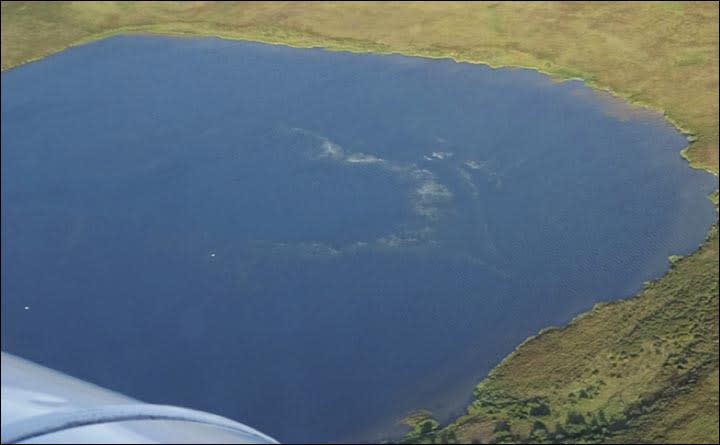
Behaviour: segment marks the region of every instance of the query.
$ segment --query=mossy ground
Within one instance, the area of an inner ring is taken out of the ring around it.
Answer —
[[[663,111],[668,119],[689,136],[690,148],[682,153],[692,165],[718,174],[718,2],[456,2],[429,3],[301,2],[2,2],[2,70],[44,57],[67,47],[119,33],[148,32],[182,35],[204,35],[352,51],[387,52],[446,58],[493,65],[535,68],[559,79],[582,78],[592,87],[608,90],[630,101]],[[443,429],[424,418],[407,439],[413,442],[451,441],[658,442],[718,442],[718,233],[716,224],[698,253],[674,261],[668,275],[649,285],[638,297],[599,306],[562,329],[550,329],[522,344],[479,385],[467,415]],[[717,192],[711,197],[717,206]]]

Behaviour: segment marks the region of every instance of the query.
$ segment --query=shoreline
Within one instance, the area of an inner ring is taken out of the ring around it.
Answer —
[[[718,177],[718,170],[710,165],[702,165],[693,155],[693,148],[698,138],[698,132],[674,119],[661,108],[632,98],[630,94],[618,92],[597,83],[590,74],[577,72],[554,65],[552,70],[523,64],[496,64],[455,55],[451,52],[446,55],[437,55],[426,52],[411,52],[395,51],[376,43],[365,43],[369,46],[356,46],[344,44],[339,39],[325,38],[326,42],[312,42],[312,34],[299,34],[292,36],[286,41],[267,35],[249,33],[237,35],[229,35],[221,33],[197,33],[174,30],[170,27],[163,29],[163,25],[145,25],[136,27],[122,27],[89,36],[48,54],[29,59],[7,67],[2,67],[2,72],[58,54],[67,49],[120,35],[154,35],[181,38],[216,38],[227,40],[253,42],[305,49],[319,49],[330,51],[363,54],[396,55],[437,60],[451,60],[457,63],[468,63],[487,66],[493,69],[502,69],[509,68],[533,70],[545,75],[558,82],[578,80],[593,90],[606,92],[632,106],[658,112],[679,132],[687,137],[688,143],[679,153],[692,169],[704,170]],[[504,363],[513,358],[521,347],[550,333],[571,327],[580,320],[593,314],[600,308],[610,305],[616,305],[641,297],[643,290],[630,296],[596,304],[591,309],[576,316],[562,327],[548,327],[527,338],[506,355],[478,384],[488,379]],[[712,233],[718,229],[718,219],[708,230],[704,241],[684,259],[697,255],[709,243]],[[672,264],[657,278],[651,281],[654,283],[666,277],[672,269]],[[706,197],[713,203],[718,193],[716,189]]]
[[[484,65],[492,69],[525,69],[534,71],[547,76],[557,82],[576,80],[583,82],[590,89],[607,93],[623,101],[634,108],[641,108],[657,112],[680,133],[688,138],[688,145],[679,152],[680,156],[688,162],[690,168],[704,170],[720,178],[720,172],[710,166],[699,165],[690,153],[694,144],[698,139],[698,132],[669,115],[664,109],[644,101],[633,99],[630,94],[617,91],[594,81],[589,74],[575,71],[558,65],[555,71],[524,64],[494,64],[489,61],[458,57],[451,55],[434,55],[424,52],[409,52],[381,49],[381,44],[373,43],[366,47],[338,44],[337,40],[326,38],[327,42],[304,44],[296,42],[270,38],[250,33],[237,35],[217,33],[197,33],[168,29],[161,29],[163,25],[151,25],[120,27],[89,36],[69,44],[54,52],[26,60],[2,68],[1,73],[24,65],[42,60],[71,48],[91,43],[112,37],[126,35],[141,35],[181,38],[215,38],[231,41],[241,41],[283,46],[300,49],[319,49],[327,51],[352,53],[356,54],[395,55],[409,57],[417,57],[430,60],[450,60],[456,63],[465,63],[477,65]],[[566,73],[572,73],[577,75],[566,75]]]

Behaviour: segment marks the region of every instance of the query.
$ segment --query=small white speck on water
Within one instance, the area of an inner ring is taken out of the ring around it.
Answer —
[[[24,310],[29,310],[30,308],[30,306],[24,306]]]
[[[217,255],[214,253],[210,253],[211,258],[212,257],[215,257]]]

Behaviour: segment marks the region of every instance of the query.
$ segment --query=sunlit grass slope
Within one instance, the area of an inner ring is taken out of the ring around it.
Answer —
[[[527,341],[497,367],[476,389],[476,398],[465,416],[446,428],[419,434],[426,419],[416,421],[416,433],[408,437],[409,443],[424,440],[471,442],[519,441],[549,442],[604,441],[625,443],[650,442],[716,442],[718,434],[718,231],[713,229],[706,244],[694,255],[677,261],[663,279],[648,284],[638,298],[598,306],[563,329],[550,329]]]
[[[630,100],[662,111],[694,141],[685,154],[692,165],[718,173],[718,2],[641,2],[606,3],[602,2],[373,3],[151,2],[2,2],[2,70],[55,53],[69,46],[120,33],[133,32],[221,36],[306,47],[315,46],[354,51],[390,52],[539,69],[558,78],[580,77],[594,87],[609,90]],[[476,399],[465,416],[442,430],[419,414],[409,441],[595,441],[718,442],[718,235],[715,227],[698,253],[677,261],[665,277],[649,285],[637,298],[599,306],[561,330],[549,330],[523,344],[478,386]]]

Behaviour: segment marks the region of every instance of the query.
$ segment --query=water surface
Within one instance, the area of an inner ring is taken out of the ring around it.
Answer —
[[[657,114],[633,110],[574,81],[557,84],[539,73],[408,57],[349,54],[210,39],[135,37],[113,37],[2,73],[2,349],[149,402],[175,404],[215,412],[246,423],[284,441],[374,440],[388,433],[399,418],[412,409],[427,408],[442,416],[462,410],[476,382],[526,337],[549,325],[561,325],[599,301],[630,296],[667,268],[667,256],[692,252],[716,216],[706,196],[717,183],[711,175],[689,169],[678,154],[687,141]]]

